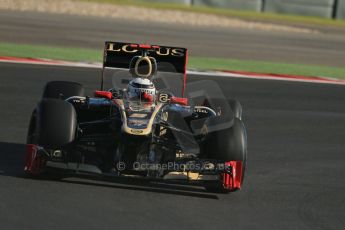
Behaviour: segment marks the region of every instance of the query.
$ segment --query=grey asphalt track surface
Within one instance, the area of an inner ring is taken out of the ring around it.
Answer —
[[[0,229],[161,229],[280,229],[314,229],[345,229],[345,186],[344,182],[345,170],[344,164],[345,160],[345,86],[263,80],[210,77],[221,86],[227,98],[237,98],[242,102],[244,109],[244,118],[248,131],[249,148],[248,169],[244,186],[241,191],[225,195],[205,192],[201,187],[181,187],[176,185],[151,183],[134,180],[103,180],[99,178],[84,178],[70,177],[60,181],[48,180],[34,180],[23,177],[23,166],[26,132],[31,112],[40,98],[44,84],[52,80],[70,80],[82,83],[90,94],[98,85],[100,70],[96,69],[38,66],[34,65],[0,64],[0,109]],[[206,78],[198,76],[190,76],[190,82]]]
[[[92,17],[63,15],[59,15],[31,12],[0,11],[0,42],[7,42],[27,44],[41,44],[57,46],[97,48],[102,51],[104,40],[121,41],[129,41],[143,43],[155,43],[159,45],[170,45],[188,47],[193,56],[205,56],[240,59],[284,62],[345,67],[345,30],[316,28],[322,32],[318,34],[302,34],[298,33],[265,31],[242,29],[206,28],[186,26],[181,26],[153,23],[148,23]]]

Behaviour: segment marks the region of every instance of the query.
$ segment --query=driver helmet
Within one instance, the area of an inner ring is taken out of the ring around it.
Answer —
[[[143,103],[145,107],[154,105],[155,97],[156,93],[156,89],[152,81],[152,80],[155,75],[157,71],[157,65],[156,61],[153,57],[149,57],[145,55],[146,56],[135,56],[131,61],[129,71],[133,78],[129,83],[127,90],[128,96],[130,100]]]
[[[156,90],[154,85],[149,79],[139,78],[134,78],[134,79],[130,81],[127,91],[129,99],[133,101],[138,101],[146,103],[154,103],[156,92]]]

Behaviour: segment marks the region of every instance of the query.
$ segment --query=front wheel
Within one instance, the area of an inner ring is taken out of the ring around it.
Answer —
[[[32,114],[30,121],[27,139],[27,148],[25,164],[25,170],[28,174],[37,175],[44,171],[46,161],[50,156],[50,150],[61,150],[75,141],[77,126],[76,113],[73,106],[69,103],[65,101],[56,99],[43,99],[38,105]]]
[[[208,159],[213,159],[222,161],[230,167],[234,168],[234,174],[242,174],[236,176],[238,177],[233,179],[240,179],[238,188],[242,185],[244,178],[246,168],[247,160],[247,135],[245,127],[243,121],[239,120],[238,118],[234,118],[232,126],[230,128],[220,129],[221,125],[217,122],[210,121],[208,124],[208,129],[213,130],[213,131],[209,133],[206,142],[206,150]],[[220,192],[229,191],[229,189],[224,187],[224,177],[228,176],[229,173],[225,173],[220,175],[220,180],[214,183],[210,183],[205,186],[208,191],[218,191]]]

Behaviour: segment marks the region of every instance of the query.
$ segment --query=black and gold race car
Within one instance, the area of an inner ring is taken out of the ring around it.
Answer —
[[[202,184],[208,191],[226,192],[240,189],[243,182],[247,156],[247,140],[246,131],[242,118],[242,107],[238,101],[226,99],[217,84],[210,80],[187,83],[186,73],[187,49],[183,48],[115,42],[106,42],[105,47],[100,89],[95,91],[93,96],[84,96],[84,89],[78,82],[54,81],[46,84],[41,101],[33,111],[28,131],[25,170],[28,174],[35,176],[58,171],[77,173],[92,173],[124,177],[129,176],[176,181],[184,180],[189,183]]]

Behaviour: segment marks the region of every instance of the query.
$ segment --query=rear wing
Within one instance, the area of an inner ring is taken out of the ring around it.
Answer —
[[[184,76],[184,85],[182,90],[184,91],[186,80],[186,71],[188,56],[188,50],[185,48],[165,46],[136,44],[132,43],[116,42],[106,41],[104,47],[103,66],[103,70],[106,68],[118,68],[129,69],[130,62],[134,56],[141,55],[142,50],[146,50],[149,52],[149,56],[153,57],[157,60],[158,71],[179,73]],[[102,72],[102,78],[101,89],[103,89],[104,75]]]

